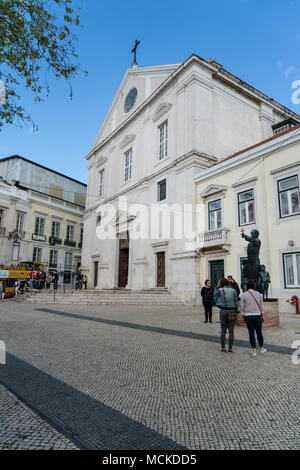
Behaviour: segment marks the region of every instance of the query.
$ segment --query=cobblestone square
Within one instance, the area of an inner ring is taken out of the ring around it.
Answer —
[[[7,357],[6,365],[0,365],[0,449],[72,449],[76,448],[114,450],[131,449],[300,449],[300,366],[291,362],[292,342],[300,338],[300,318],[296,315],[281,315],[281,328],[265,329],[264,334],[268,353],[251,358],[247,329],[239,327],[235,329],[234,354],[221,353],[218,314],[214,309],[213,324],[203,324],[203,310],[185,306],[129,306],[33,305],[4,301],[0,307],[0,339],[6,342]]]

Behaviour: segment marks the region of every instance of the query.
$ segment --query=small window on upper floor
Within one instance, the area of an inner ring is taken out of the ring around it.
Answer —
[[[278,181],[278,190],[279,200],[280,216],[281,218],[290,216],[300,214],[300,205],[299,182],[298,177],[299,176],[295,175],[288,178],[283,179]]]
[[[209,230],[216,230],[222,228],[222,214],[221,203],[221,199],[217,199],[219,200],[212,201],[208,203],[208,214]]]
[[[168,153],[168,123],[166,120],[166,122],[162,124],[159,128],[159,160],[162,160],[167,157]]]

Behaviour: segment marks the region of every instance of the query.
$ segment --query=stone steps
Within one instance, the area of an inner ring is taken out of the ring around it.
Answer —
[[[174,297],[169,293],[165,291],[161,292],[151,292],[137,291],[133,292],[109,291],[88,291],[84,292],[80,291],[70,292],[55,292],[55,301],[53,292],[50,293],[45,291],[40,293],[31,293],[15,298],[16,302],[24,303],[37,304],[57,303],[58,304],[70,304],[101,305],[183,305],[180,301]]]

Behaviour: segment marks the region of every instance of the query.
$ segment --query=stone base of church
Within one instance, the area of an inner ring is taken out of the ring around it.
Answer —
[[[273,299],[275,300],[265,301],[264,304],[264,319],[263,328],[270,327],[279,327],[280,325],[280,320],[279,311],[278,300]],[[236,326],[239,326],[246,327],[246,324],[243,320],[243,316],[240,314],[238,314],[236,322]]]

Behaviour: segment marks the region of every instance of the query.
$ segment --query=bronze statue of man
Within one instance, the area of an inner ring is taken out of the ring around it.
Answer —
[[[259,277],[260,262],[259,258],[259,254],[261,243],[258,237],[260,232],[256,229],[252,229],[249,237],[242,231],[241,235],[245,240],[249,242],[247,248],[247,279],[249,280],[251,279],[255,281],[256,285],[258,285]]]

